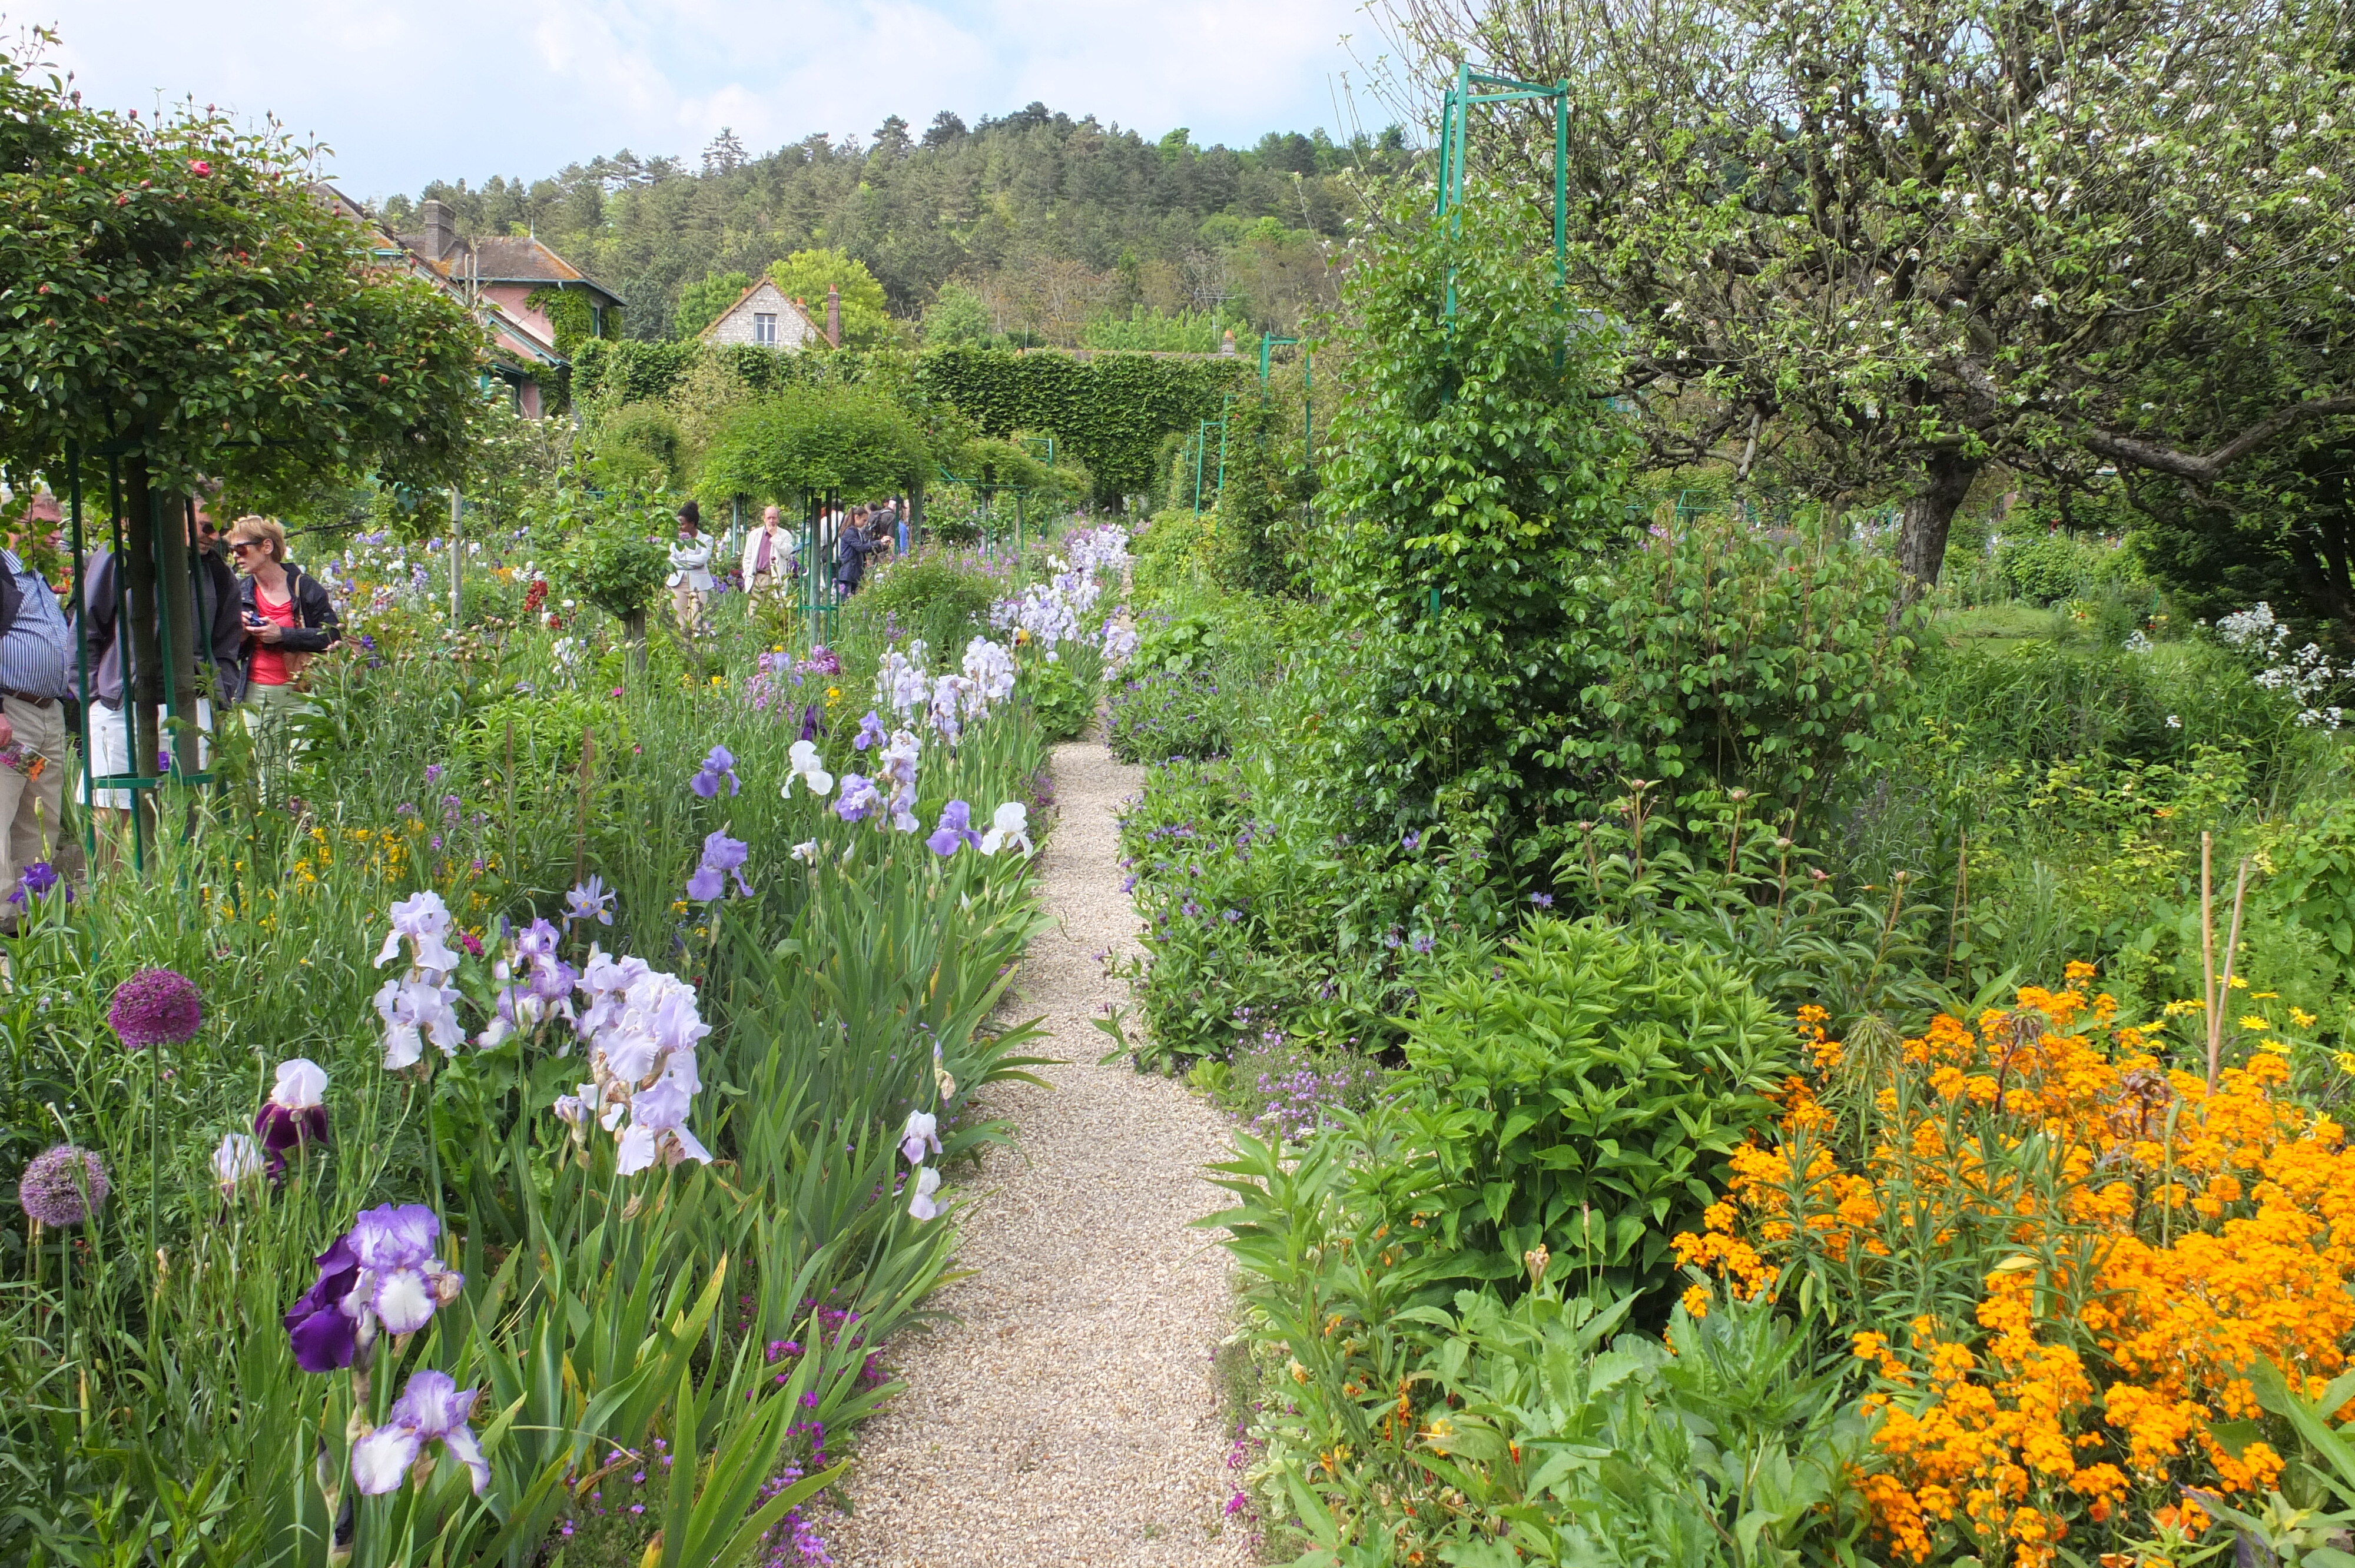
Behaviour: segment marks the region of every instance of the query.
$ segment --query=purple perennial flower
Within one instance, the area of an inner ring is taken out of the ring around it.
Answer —
[[[741,869],[749,858],[749,844],[729,837],[723,830],[715,830],[704,842],[701,863],[687,885],[687,898],[700,902],[709,902],[725,896],[727,880],[731,874],[739,894],[750,897],[752,892]]]
[[[881,805],[882,798],[873,780],[853,773],[844,775],[834,809],[838,817],[846,822],[857,822],[865,819]]]
[[[196,1035],[203,1022],[202,995],[193,982],[173,969],[151,967],[135,972],[118,986],[108,1012],[109,1022],[125,1045],[137,1050],[152,1045],[182,1044]]]
[[[414,1372],[389,1413],[387,1423],[363,1435],[351,1447],[351,1474],[360,1494],[377,1497],[395,1490],[420,1457],[425,1444],[439,1440],[452,1457],[468,1469],[477,1496],[490,1484],[490,1467],[466,1421],[479,1390],[458,1390],[450,1375],[430,1368]]]
[[[325,1372],[350,1365],[360,1346],[372,1341],[378,1328],[396,1334],[414,1333],[429,1322],[437,1308],[455,1299],[464,1277],[442,1266],[436,1252],[439,1218],[425,1204],[383,1205],[359,1213],[351,1230],[318,1256],[319,1277],[284,1319],[298,1365],[307,1372]]]
[[[1537,907],[1550,909],[1554,906],[1554,897],[1550,894],[1539,892],[1529,895],[1529,902]]]
[[[861,721],[859,729],[852,743],[855,749],[863,752],[883,742],[887,736],[886,727],[877,713],[870,709]]]
[[[34,1159],[26,1168],[19,1181],[18,1201],[27,1215],[39,1224],[64,1228],[80,1224],[102,1208],[112,1186],[100,1155],[71,1145],[59,1145]]]
[[[274,1181],[282,1177],[287,1163],[286,1155],[307,1142],[325,1143],[331,1128],[323,1097],[328,1083],[326,1072],[308,1058],[293,1058],[278,1065],[274,1087],[254,1119],[254,1131],[268,1159],[270,1172]]]
[[[567,911],[564,917],[567,927],[575,920],[591,919],[609,927],[613,923],[613,908],[615,895],[606,887],[600,876],[591,874],[584,884],[575,885],[567,895]]]
[[[951,800],[944,807],[937,829],[926,840],[927,846],[937,855],[947,856],[961,846],[978,847],[982,842],[980,834],[972,829],[969,803],[960,800]]]
[[[690,789],[700,798],[709,800],[717,797],[723,778],[731,797],[741,792],[741,782],[733,768],[734,758],[723,746],[714,746],[689,783]]]
[[[61,885],[62,879],[50,862],[36,861],[25,866],[20,873],[17,885],[7,895],[7,903],[21,907],[26,906],[29,900],[42,897]],[[72,900],[72,889],[69,885],[65,890],[68,902]]]

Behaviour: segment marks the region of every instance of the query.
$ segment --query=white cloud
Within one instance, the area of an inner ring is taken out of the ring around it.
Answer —
[[[297,134],[316,133],[336,148],[335,172],[359,195],[414,189],[432,177],[536,176],[626,145],[643,155],[676,154],[689,163],[723,124],[758,153],[815,132],[866,135],[894,112],[920,130],[943,107],[972,120],[1039,101],[1059,111],[1132,126],[1150,136],[1186,124],[1198,141],[1248,144],[1264,132],[1333,123],[1333,79],[1349,64],[1337,39],[1352,26],[1357,0],[1172,0],[1152,5],[1081,0],[553,0],[472,14],[353,0],[55,0],[68,59],[94,100],[129,108],[190,95],[254,118],[272,111]]]

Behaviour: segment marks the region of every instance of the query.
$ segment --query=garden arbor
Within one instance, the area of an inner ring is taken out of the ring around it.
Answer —
[[[197,664],[189,499],[218,488],[228,505],[266,509],[358,473],[429,486],[458,478],[483,334],[462,304],[424,281],[381,269],[361,234],[308,185],[305,155],[277,133],[249,134],[209,109],[141,120],[87,108],[38,53],[0,54],[0,469],[22,489],[37,480],[74,498],[77,516],[101,493],[121,536],[133,743],[130,787],[161,777],[156,709],[193,714]]]

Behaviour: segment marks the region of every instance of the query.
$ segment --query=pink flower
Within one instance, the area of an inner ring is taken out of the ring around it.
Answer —
[[[190,172],[198,177],[208,177],[213,171],[208,162],[201,160],[194,160],[189,164]]]

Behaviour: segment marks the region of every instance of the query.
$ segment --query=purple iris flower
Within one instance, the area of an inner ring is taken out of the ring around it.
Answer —
[[[45,861],[36,861],[26,865],[20,873],[17,885],[7,896],[7,903],[21,907],[25,906],[30,898],[40,898],[60,885],[62,879],[51,864]],[[72,897],[71,888],[67,887],[67,898],[69,903]]]
[[[363,1326],[359,1313],[346,1314],[342,1306],[354,1296],[361,1269],[347,1236],[340,1237],[315,1259],[320,1271],[316,1281],[283,1317],[298,1367],[308,1372],[327,1372],[352,1365]]]
[[[518,956],[534,960],[554,957],[560,935],[545,917],[538,917],[516,937],[516,947]]]
[[[838,817],[846,822],[857,822],[865,819],[881,805],[882,798],[873,780],[856,774],[846,774],[843,778],[838,797],[834,809]]]
[[[464,1277],[443,1267],[435,1252],[441,1222],[426,1204],[387,1205],[362,1212],[346,1239],[373,1289],[367,1304],[388,1330],[400,1335],[417,1331],[429,1321],[437,1307],[455,1298]]]
[[[1554,897],[1549,893],[1533,893],[1529,895],[1530,904],[1540,908],[1551,908],[1554,904]]]
[[[693,901],[709,902],[724,897],[728,879],[731,874],[741,895],[751,896],[752,891],[740,870],[749,858],[749,844],[728,836],[724,831],[716,830],[705,839],[701,863],[687,884],[687,896]]]
[[[820,703],[813,702],[805,705],[798,737],[801,741],[815,741],[822,732],[823,706]]]
[[[274,1087],[254,1119],[254,1130],[266,1155],[272,1181],[282,1179],[287,1164],[286,1155],[306,1142],[325,1143],[331,1129],[324,1099],[328,1079],[325,1071],[307,1058],[293,1058],[278,1065]]]
[[[981,836],[971,829],[970,805],[962,800],[951,800],[944,807],[938,827],[926,840],[927,846],[937,855],[945,856],[954,853],[959,846],[978,847]]]
[[[459,1390],[449,1374],[431,1368],[414,1372],[389,1413],[387,1422],[360,1437],[351,1447],[351,1474],[361,1495],[380,1496],[397,1489],[429,1442],[441,1441],[452,1458],[467,1467],[477,1496],[490,1484],[490,1467],[466,1421],[480,1390]]]
[[[690,781],[689,788],[699,798],[709,800],[717,797],[723,777],[731,797],[741,792],[741,782],[733,768],[733,757],[723,746],[714,746]]]
[[[567,910],[564,919],[568,927],[573,921],[592,919],[609,927],[613,924],[613,907],[614,894],[606,887],[600,876],[591,874],[583,885],[576,885],[567,895]]]
[[[861,721],[859,729],[852,743],[855,749],[862,752],[883,742],[887,736],[886,727],[876,712],[869,710]]]

